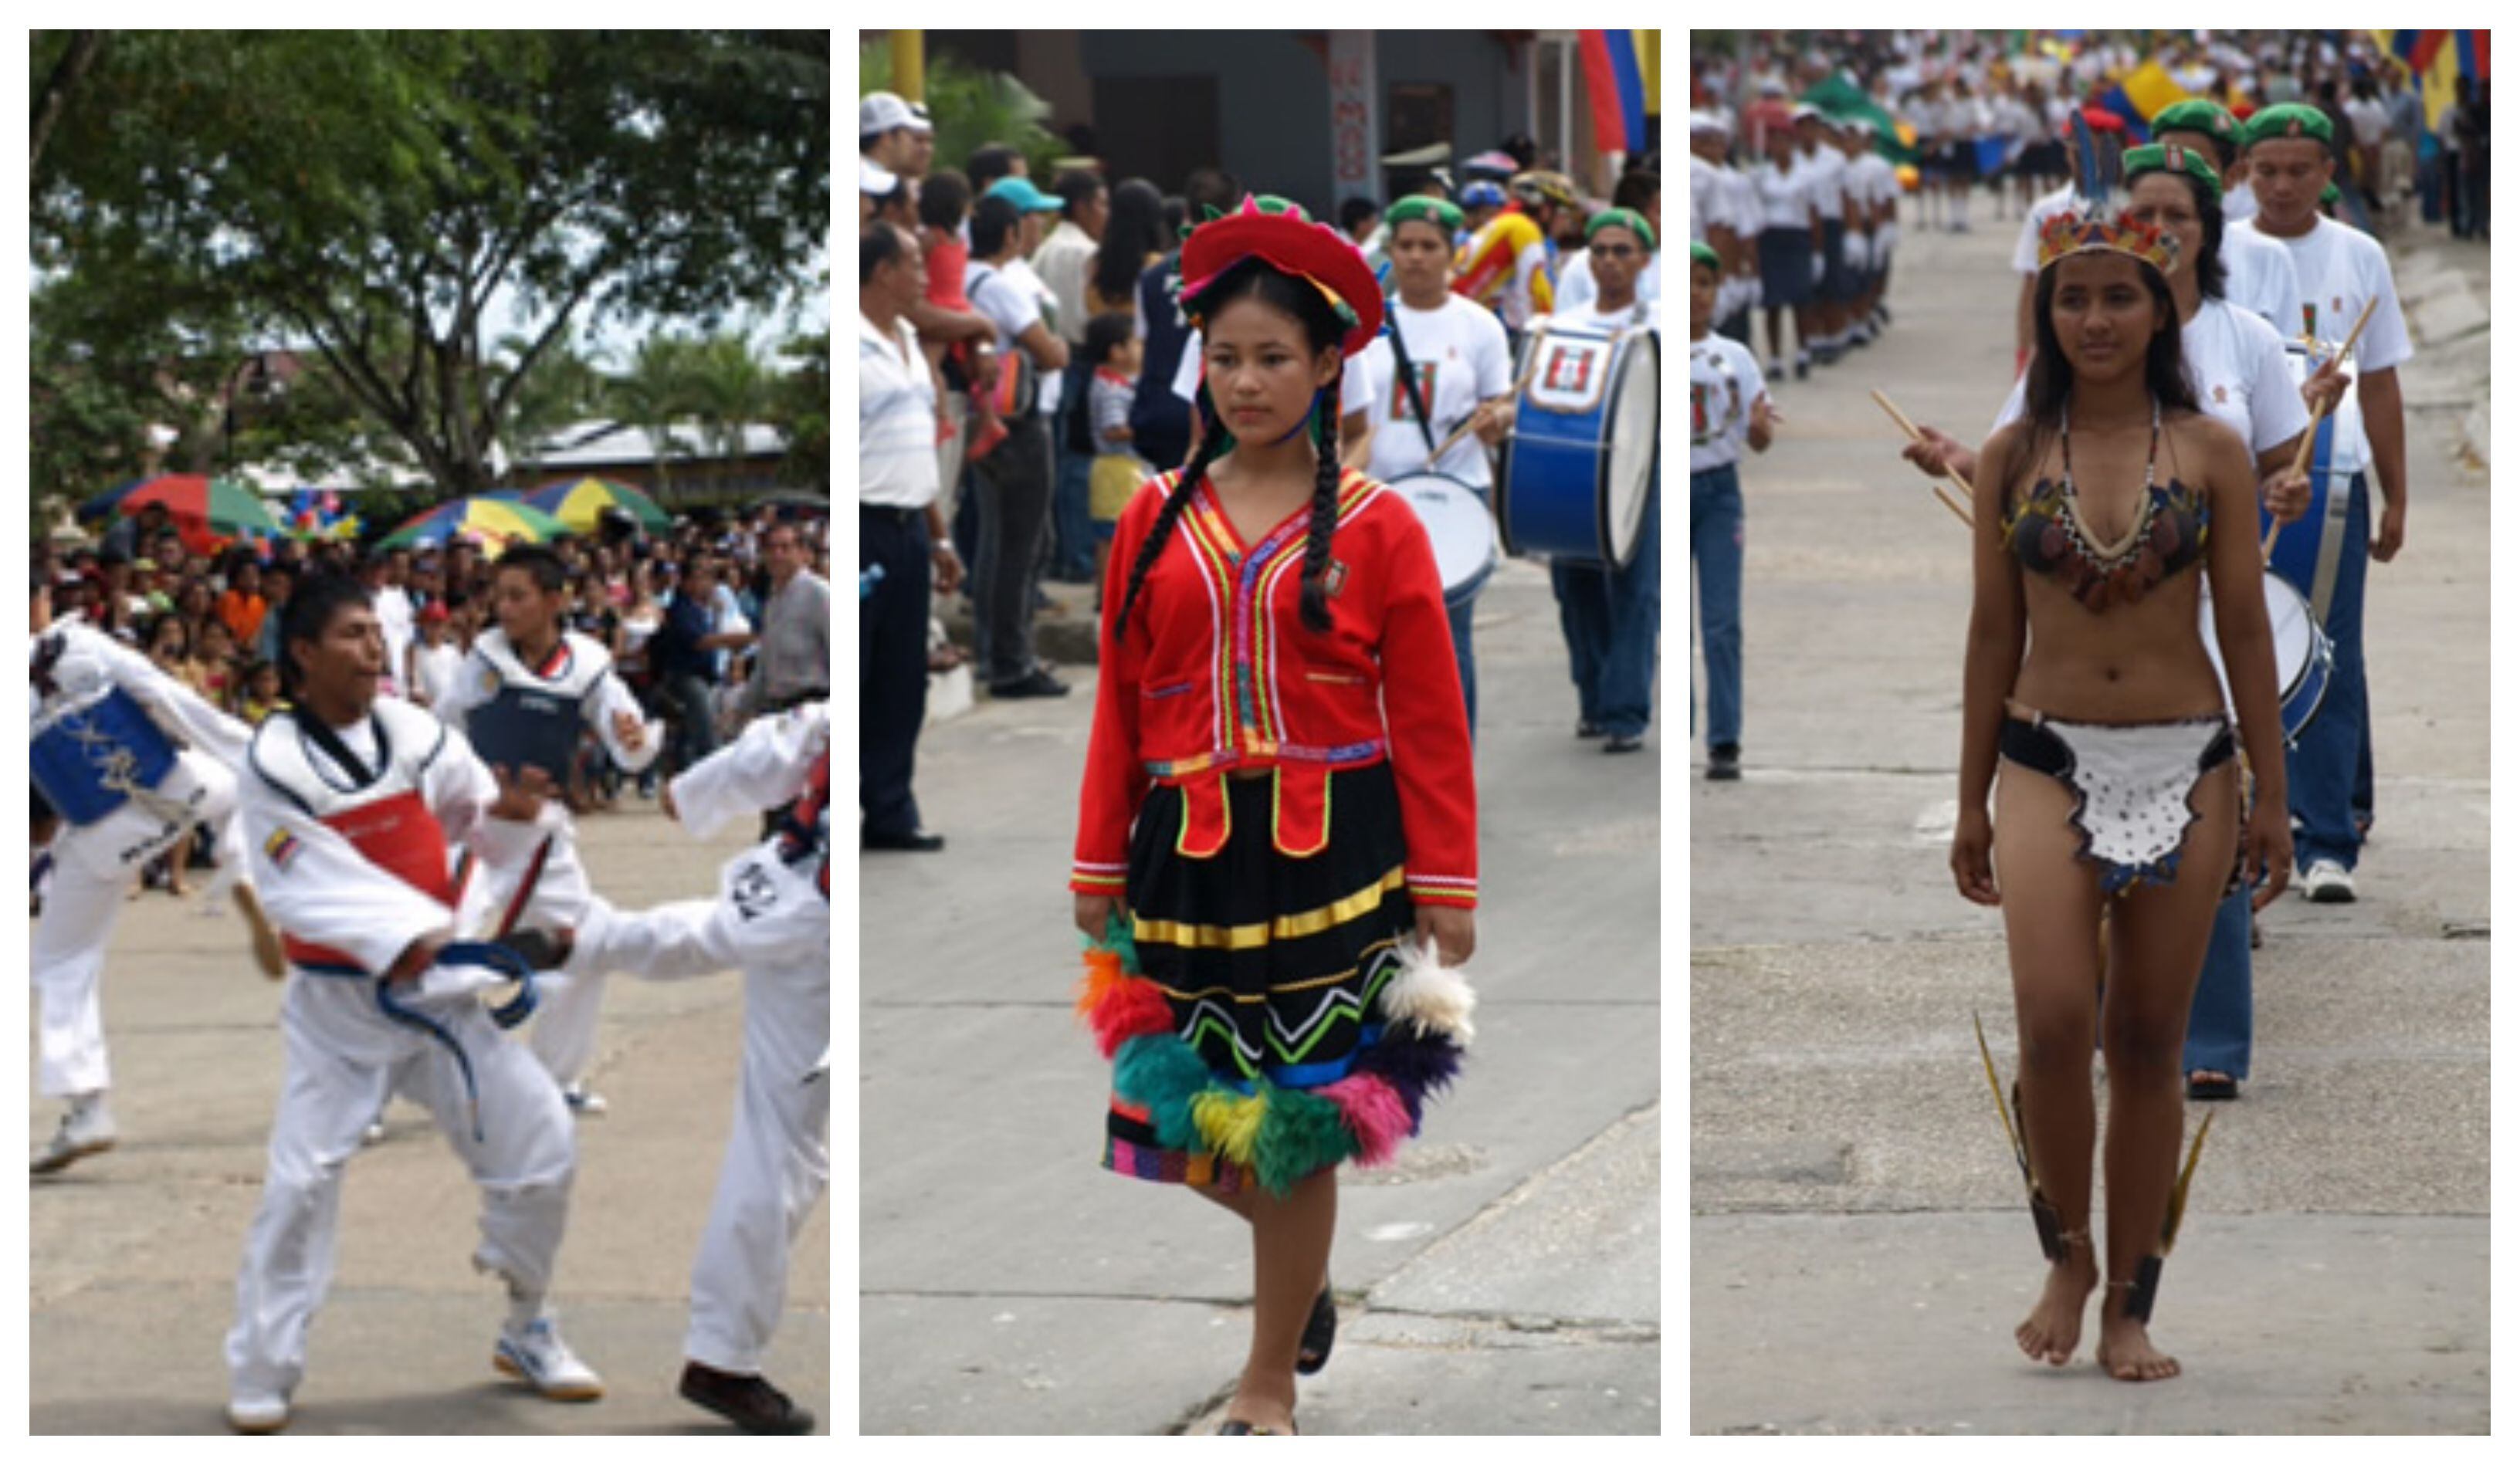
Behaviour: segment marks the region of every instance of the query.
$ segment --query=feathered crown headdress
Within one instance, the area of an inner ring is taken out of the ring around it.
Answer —
[[[2068,255],[2096,251],[2109,251],[2127,254],[2150,265],[2166,279],[2176,270],[2179,257],[2178,240],[2124,213],[2108,218],[2066,211],[2049,219],[2039,234],[2038,267],[2042,273]]]

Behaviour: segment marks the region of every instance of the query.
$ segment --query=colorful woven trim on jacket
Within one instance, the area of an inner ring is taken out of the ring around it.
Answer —
[[[1260,1184],[1282,1198],[1304,1176],[1346,1160],[1368,1168],[1389,1162],[1420,1127],[1425,1103],[1456,1078],[1473,1030],[1474,994],[1458,970],[1439,965],[1425,951],[1404,944],[1403,971],[1378,998],[1386,1028],[1380,1041],[1357,1052],[1347,1077],[1314,1089],[1282,1088],[1258,1079],[1247,1093],[1219,1080],[1195,1051],[1173,1031],[1172,1006],[1157,985],[1143,975],[1127,923],[1115,915],[1102,940],[1089,944],[1075,1008],[1114,1066],[1113,1090],[1120,1100],[1145,1108],[1160,1143],[1168,1150],[1212,1154],[1250,1169]]]

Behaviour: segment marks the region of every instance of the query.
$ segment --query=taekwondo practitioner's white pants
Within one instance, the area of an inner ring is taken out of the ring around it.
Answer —
[[[527,1033],[528,1045],[549,1073],[563,1088],[579,1081],[595,1057],[606,972],[598,968],[576,974],[574,966],[568,981],[553,983],[539,1002]],[[516,924],[522,926],[581,926],[595,896],[577,853],[572,829],[555,840],[536,888]]]
[[[38,1086],[46,1097],[85,1093],[109,1088],[111,1078],[101,1013],[100,985],[107,946],[121,913],[130,880],[144,863],[180,845],[197,822],[212,824],[218,843],[219,877],[212,890],[222,890],[243,870],[245,856],[234,773],[201,752],[186,751],[147,800],[132,800],[92,825],[64,825],[51,844],[54,869],[32,938],[31,980],[37,996]]]
[[[392,1092],[428,1107],[483,1196],[475,1266],[504,1275],[521,1293],[548,1292],[564,1227],[575,1164],[573,1129],[559,1089],[531,1053],[503,1035],[474,996],[410,1000],[453,1035],[470,1058],[477,1090],[480,1139],[474,1138],[472,1103],[453,1055],[427,1034],[387,1018],[378,1007],[372,979],[327,977],[292,969],[282,1002],[285,1081],[270,1139],[265,1188],[248,1236],[239,1279],[237,1319],[226,1340],[226,1358],[236,1389],[291,1393],[303,1375],[308,1328],[333,1277],[342,1168],[361,1148],[361,1132]]]
[[[829,1046],[829,902],[766,845],[728,864],[716,902],[682,901],[640,912],[617,911],[599,900],[568,965],[623,971],[657,979],[697,976],[741,966],[744,983],[744,1043],[733,1129],[694,1271],[686,1357],[724,1372],[755,1374],[784,1309],[791,1244],[829,1184],[830,1080],[817,1070]]]

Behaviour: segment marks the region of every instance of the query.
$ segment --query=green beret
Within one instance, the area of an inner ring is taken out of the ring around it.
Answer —
[[[1400,224],[1416,221],[1429,222],[1437,225],[1449,234],[1462,228],[1464,222],[1464,215],[1459,207],[1448,201],[1423,195],[1415,195],[1398,200],[1383,211],[1387,227],[1395,231]]]
[[[2271,139],[2306,138],[2327,143],[2334,141],[2332,123],[2324,112],[2316,108],[2300,103],[2286,103],[2263,109],[2254,114],[2246,125],[2244,137],[2246,145],[2252,147]]]
[[[2153,144],[2130,150],[2123,155],[2122,167],[2125,180],[2130,187],[2140,175],[2159,172],[2182,171],[2207,184],[2214,198],[2220,199],[2223,191],[2220,176],[2211,161],[2193,150],[2178,144]]]
[[[2207,99],[2197,98],[2176,103],[2164,109],[2152,118],[2149,125],[2151,133],[2156,137],[2166,132],[2192,131],[2205,134],[2227,144],[2237,146],[2240,136],[2239,125],[2225,108]]]
[[[1689,247],[1689,255],[1691,267],[1703,266],[1721,272],[1722,268],[1720,257],[1710,245],[1702,242],[1692,242]]]
[[[1586,226],[1585,238],[1588,243],[1601,229],[1614,226],[1627,228],[1637,235],[1648,252],[1653,252],[1657,244],[1654,234],[1641,214],[1630,208],[1614,207],[1596,214]]]

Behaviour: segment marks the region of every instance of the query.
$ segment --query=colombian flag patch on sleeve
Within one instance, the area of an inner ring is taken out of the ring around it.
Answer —
[[[285,828],[274,831],[263,847],[265,858],[276,867],[285,867],[301,848],[300,842]]]

